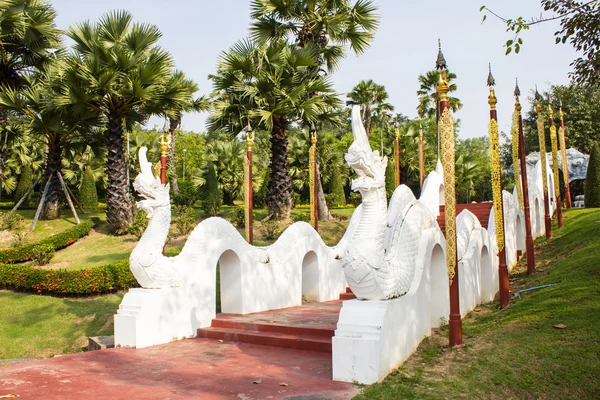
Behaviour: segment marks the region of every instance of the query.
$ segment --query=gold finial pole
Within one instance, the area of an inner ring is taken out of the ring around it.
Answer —
[[[420,123],[419,130],[419,158],[420,180],[420,184],[421,188],[422,188],[425,177],[424,158],[423,137],[423,129],[421,124]]]
[[[460,313],[459,276],[456,247],[456,231],[455,154],[454,122],[450,114],[447,94],[449,90],[447,79],[447,66],[440,44],[435,68],[439,71],[440,78],[436,88],[440,102],[439,107],[440,117],[438,125],[438,129],[441,139],[442,159],[444,186],[444,209],[446,244],[446,259],[447,269],[450,285],[449,343],[451,347],[462,346],[462,322]]]
[[[542,170],[542,179],[544,199],[545,224],[546,238],[549,239],[552,237],[552,231],[549,202],[547,171],[546,150],[546,146],[544,122],[544,118],[542,114],[541,96],[539,94],[536,88],[536,96],[537,104],[536,102],[537,123],[540,152],[540,159]]]
[[[497,103],[494,90],[495,80],[492,75],[490,67],[487,85],[489,86],[490,94],[488,98],[488,103],[490,107],[490,120],[488,128],[489,132],[490,148],[490,164],[492,184],[496,238],[496,242],[498,250],[499,262],[499,279],[500,307],[505,309],[509,304],[509,287],[508,270],[506,262],[505,234],[503,200],[503,192],[502,177],[500,155],[499,130],[496,107]]]
[[[398,126],[397,128],[396,126],[395,133],[395,162],[396,182],[396,186],[400,186],[401,182],[401,177],[400,172],[401,174],[400,163],[400,156],[399,139],[399,135],[400,135]]]
[[[565,197],[566,208],[571,208],[571,197],[570,193],[569,172],[567,156],[566,145],[566,140],[564,119],[564,115],[562,107],[562,103],[559,110],[560,125],[559,130],[559,138],[561,149],[561,154],[563,171],[563,175],[565,183],[566,190]]]
[[[557,131],[554,123],[553,114],[553,110],[551,104],[549,104],[548,109],[549,122],[550,130],[551,148],[552,152],[554,187],[554,197],[556,201],[557,217],[557,223],[559,228],[563,226],[562,202],[560,190],[559,176],[558,157],[558,146]]]
[[[317,181],[318,176],[317,173],[317,150],[316,146],[317,142],[317,132],[314,123],[311,123],[310,130],[310,137],[311,145],[309,151],[309,176],[310,202],[311,222],[313,223],[313,227],[318,231],[318,204]]]
[[[252,166],[253,158],[252,151],[254,143],[255,134],[249,122],[245,130],[246,134],[245,135],[247,151],[244,161],[244,195],[245,199],[244,203],[245,213],[245,231],[247,240],[249,244],[253,244],[253,198],[252,175]]]

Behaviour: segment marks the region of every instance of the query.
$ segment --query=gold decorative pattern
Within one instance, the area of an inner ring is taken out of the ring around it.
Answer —
[[[245,225],[245,230],[246,238],[249,242],[250,238],[250,227],[253,222],[250,217],[252,211],[250,208],[250,198],[251,194],[250,189],[250,167],[248,158],[248,154],[244,158],[243,166],[244,180],[244,203]]]
[[[419,130],[419,157],[420,179],[420,186],[422,187],[423,185],[425,173],[424,168],[424,158],[423,137],[423,130],[422,125],[420,125]]]
[[[445,109],[440,117],[439,124],[442,146],[442,162],[444,174],[444,192],[445,214],[446,252],[446,260],[450,285],[455,275],[456,259],[456,204],[455,181],[455,147],[454,124],[448,109]]]
[[[546,148],[544,126],[544,118],[542,114],[542,108],[539,101],[536,108],[537,114],[537,120],[538,134],[540,150],[540,160],[542,168],[542,175],[543,191],[544,195],[548,195],[547,169],[546,158]]]
[[[519,153],[519,119],[520,111],[516,109],[515,110],[512,117],[511,133],[512,141],[512,153],[514,176],[515,184],[517,191],[517,196],[520,208],[524,211],[524,205],[522,189],[521,184],[520,174]]]
[[[563,171],[563,175],[565,179],[565,184],[568,184],[568,166],[566,148],[565,130],[563,127],[559,127],[559,139],[561,148],[562,162]]]
[[[160,140],[160,150],[161,156],[167,156],[169,148],[171,145],[171,134],[169,133],[165,133],[161,135]]]
[[[557,136],[557,132],[556,128],[553,124],[550,128],[550,133],[552,153],[553,168],[554,182],[554,194],[557,198],[560,194],[559,174],[558,161],[558,151]]]
[[[490,162],[492,181],[493,199],[494,207],[495,227],[498,251],[502,251],[504,248],[504,230],[502,187],[501,172],[499,134],[498,123],[495,119],[491,119],[488,127],[490,143]]]
[[[315,216],[316,206],[315,202],[316,192],[316,178],[315,174],[316,158],[316,142],[317,144],[316,132],[311,132],[311,145],[309,151],[309,181],[310,203],[310,219],[313,226],[315,226]]]

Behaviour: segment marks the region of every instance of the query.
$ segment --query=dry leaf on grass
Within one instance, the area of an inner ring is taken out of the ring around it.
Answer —
[[[555,325],[554,327],[560,329],[565,329],[567,326],[563,324],[557,324],[559,325]]]

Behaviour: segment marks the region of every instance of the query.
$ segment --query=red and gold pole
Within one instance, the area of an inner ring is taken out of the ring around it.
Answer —
[[[399,128],[395,128],[395,160],[396,182],[396,187],[401,185],[401,178],[400,171],[401,173],[400,164],[400,159],[399,138]]]
[[[569,178],[568,163],[567,159],[566,146],[566,140],[565,131],[564,116],[561,104],[559,111],[560,123],[559,134],[559,138],[561,149],[562,162],[563,170],[563,174],[565,182],[566,189],[565,200],[566,208],[571,208],[571,200]]]
[[[244,203],[245,207],[245,231],[247,240],[249,244],[253,244],[253,198],[252,175],[252,164],[253,158],[252,151],[255,135],[249,122],[246,131],[246,146],[247,148],[246,157],[244,161],[244,195],[245,199]]]
[[[311,146],[309,150],[309,172],[310,202],[311,220],[316,231],[318,231],[318,220],[319,218],[318,211],[317,174],[317,150],[316,146],[317,140],[317,134],[315,125],[311,123],[310,133]]]
[[[423,137],[423,129],[421,124],[420,123],[419,132],[419,154],[420,184],[421,188],[422,188],[425,177],[424,158]]]
[[[170,143],[171,137],[170,133],[165,132],[161,135],[160,146],[160,181],[164,186],[167,182],[167,159]]]
[[[523,199],[525,222],[527,265],[527,271],[529,275],[535,272],[535,256],[534,249],[531,226],[531,219],[528,190],[528,184],[526,164],[526,153],[524,145],[524,135],[522,122],[521,107],[519,100],[520,90],[517,83],[515,90],[515,112],[518,113],[518,129],[519,135],[518,140],[519,146],[521,178],[522,184]]]
[[[550,132],[553,166],[554,188],[556,202],[557,212],[557,223],[559,228],[563,226],[562,199],[561,200],[559,177],[558,157],[557,132],[556,128],[554,124],[553,114],[553,110],[551,104],[549,104],[548,109]]]
[[[489,88],[490,94],[488,98],[488,103],[490,107],[489,140],[490,138],[490,160],[494,209],[496,238],[498,250],[499,264],[499,277],[500,307],[505,309],[509,304],[509,287],[508,270],[506,262],[505,234],[504,223],[503,197],[499,137],[499,131],[496,106],[497,102],[494,89],[495,81],[492,75],[490,66],[487,84]]]
[[[440,117],[438,125],[441,139],[442,158],[444,185],[446,250],[446,261],[449,279],[450,289],[449,342],[450,347],[462,346],[462,322],[460,313],[459,282],[456,243],[456,197],[455,174],[455,146],[454,123],[450,114],[447,94],[449,90],[447,79],[447,65],[441,50],[440,45],[435,69],[439,71],[440,77],[437,87],[437,91],[440,101],[439,105]]]
[[[540,95],[536,90],[536,98],[537,102],[536,106],[538,135],[540,150],[540,159],[542,170],[542,177],[544,200],[544,211],[546,238],[549,239],[552,237],[552,227],[550,213],[548,187],[546,153],[546,146],[544,126],[544,119],[542,113],[542,107],[540,101]]]

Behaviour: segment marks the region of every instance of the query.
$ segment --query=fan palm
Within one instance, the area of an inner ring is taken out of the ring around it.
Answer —
[[[439,120],[439,99],[436,88],[440,78],[439,72],[436,69],[428,72],[424,75],[419,75],[418,79],[420,84],[420,88],[417,92],[419,101],[419,105],[417,108],[417,112],[420,118],[436,117],[436,121]],[[454,113],[462,108],[462,103],[457,97],[448,96],[449,106]],[[447,77],[449,88],[449,94],[457,90],[456,83],[451,82],[456,79],[457,75],[448,71]]]
[[[329,71],[335,70],[344,56],[346,46],[350,47],[356,54],[362,54],[368,47],[378,27],[379,20],[376,13],[377,7],[369,0],[359,0],[353,4],[348,0],[302,0],[296,1],[274,0],[252,0],[251,5],[251,16],[254,20],[251,27],[251,34],[253,39],[263,42],[291,37],[295,39],[296,45],[300,47],[311,45],[319,48],[319,66],[324,63]]]
[[[371,122],[373,117],[372,112],[372,108],[377,108],[380,113],[384,111],[393,111],[393,106],[385,102],[389,97],[384,85],[377,85],[372,79],[360,81],[347,96],[354,102],[361,105],[363,113],[363,118],[367,135],[370,135],[371,129]]]
[[[60,46],[60,31],[56,26],[55,21],[56,13],[50,4],[42,0],[1,0],[0,5],[0,87],[16,90],[27,87],[29,83],[28,76],[35,70],[42,70],[53,58],[53,50]],[[6,151],[11,146],[12,132],[7,126],[10,112],[7,108],[0,106],[0,180],[3,176]]]
[[[174,64],[171,55],[156,44],[162,34],[157,27],[149,24],[134,23],[131,14],[125,11],[114,11],[104,15],[95,25],[85,21],[68,29],[68,37],[74,41],[73,51],[69,58],[69,82],[64,92],[64,101],[97,111],[103,116],[105,123],[104,135],[107,149],[107,219],[116,234],[125,234],[133,219],[133,204],[127,177],[127,165],[124,154],[123,135],[124,130],[130,130],[135,124],[146,121],[150,115],[164,113],[165,103],[171,107],[178,102],[185,103],[190,93],[183,87],[167,87]]]
[[[214,87],[214,114],[209,122],[209,128],[214,129],[222,128],[235,135],[249,122],[256,129],[264,129],[270,132],[271,150],[270,177],[267,194],[267,203],[270,218],[281,219],[289,218],[292,202],[292,184],[289,172],[287,149],[287,129],[293,122],[302,120],[312,122],[317,121],[320,116],[328,113],[340,105],[339,99],[334,95],[331,82],[326,78],[314,72],[313,66],[318,65],[317,53],[312,45],[300,48],[282,41],[272,41],[265,45],[259,45],[248,40],[244,40],[235,44],[231,49],[220,55],[216,74],[211,76]]]

